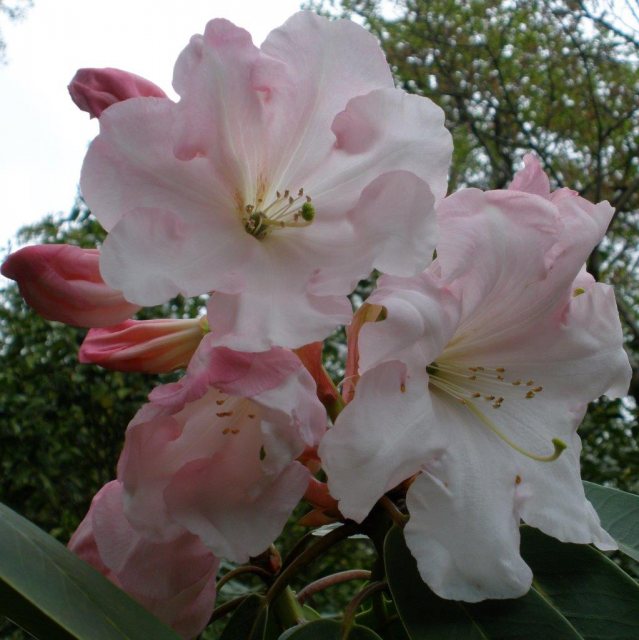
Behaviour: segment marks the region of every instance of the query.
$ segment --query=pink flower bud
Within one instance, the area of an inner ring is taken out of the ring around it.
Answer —
[[[99,251],[95,249],[83,249],[71,245],[57,244],[48,244],[26,247],[10,255],[0,268],[2,275],[17,281],[21,293],[27,303],[45,319],[58,321],[77,326],[92,327],[110,326],[123,321],[141,308],[125,300],[122,293],[109,287],[101,278],[99,266]]]
[[[96,69],[92,68],[78,69],[68,88],[71,98],[80,109],[89,113],[91,117],[99,117],[104,110],[112,104],[136,97],[167,97],[163,90],[150,81],[129,72],[113,68]]]
[[[122,371],[134,371],[152,373],[163,373],[186,367],[206,331],[206,319],[159,319],[144,321],[128,320],[118,325],[89,331],[81,347],[79,354],[80,362],[98,364],[107,369]]]

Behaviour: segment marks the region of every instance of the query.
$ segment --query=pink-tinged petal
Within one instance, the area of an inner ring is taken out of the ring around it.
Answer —
[[[386,317],[382,321],[366,324],[361,330],[358,343],[359,349],[359,371],[365,371],[382,362],[399,359],[413,369],[422,369],[434,360],[451,338],[459,320],[460,302],[446,287],[441,285],[436,276],[427,271],[412,278],[402,278],[383,276],[378,280],[378,287],[368,300],[371,304],[383,306],[386,310]]]
[[[104,486],[94,498],[89,511],[70,541],[69,548],[103,574],[165,623],[171,626],[185,639],[195,638],[204,628],[210,619],[216,598],[215,578],[220,562],[194,535],[186,533],[170,543],[158,544],[146,539],[130,525],[124,516],[122,502],[122,485],[116,480]]]
[[[519,554],[519,520],[515,498],[517,463],[512,451],[491,432],[475,421],[462,405],[433,398],[439,429],[447,432],[452,446],[437,460],[424,461],[424,471],[412,484],[406,496],[410,519],[404,531],[408,547],[416,558],[421,577],[435,593],[444,598],[474,602],[490,598],[514,598],[524,595],[531,585],[532,573]]]
[[[186,367],[205,333],[204,319],[161,319],[141,321],[130,320],[118,325],[101,329],[91,329],[85,338],[79,352],[79,362],[97,364],[107,369],[122,371],[132,371],[152,373],[163,373]]]
[[[223,226],[227,217],[234,218],[235,201],[232,187],[218,178],[206,159],[196,158],[189,162],[180,161],[174,156],[172,132],[176,107],[170,100],[153,98],[136,98],[115,104],[100,116],[100,134],[91,144],[83,165],[80,184],[83,195],[92,212],[108,232],[126,213],[137,208],[159,208],[195,223],[210,219],[212,225],[218,222]]]
[[[150,81],[135,74],[114,68],[84,68],[78,70],[67,88],[75,104],[82,110],[88,112],[91,117],[99,117],[104,110],[115,103],[137,97],[151,97],[166,98],[164,91]]]
[[[391,275],[402,276],[415,276],[422,272],[432,260],[437,234],[434,200],[428,185],[414,174],[404,171],[392,171],[381,175],[364,188],[356,205],[347,215],[347,224],[335,224],[335,221],[318,219],[314,235],[300,235],[298,242],[305,255],[314,257],[314,261],[319,267],[310,280],[309,291],[318,295],[349,293],[360,279],[367,277],[374,268]]]
[[[515,190],[538,195],[546,199],[550,199],[550,186],[548,177],[544,172],[539,159],[533,154],[528,154],[523,157],[524,164],[524,168],[517,172],[508,188],[510,190]]]
[[[303,256],[306,245],[289,236],[280,238],[277,243],[264,242],[251,265],[252,272],[243,290],[235,294],[215,291],[209,300],[207,311],[212,337],[216,344],[243,351],[264,351],[276,346],[297,348],[314,341],[323,339],[340,325],[348,322],[352,315],[351,305],[345,295],[315,295],[308,287],[313,271],[313,265]]]
[[[134,314],[140,307],[127,301],[120,291],[110,288],[103,280],[99,269],[100,251],[82,248],[69,245],[50,244],[25,247],[10,255],[2,265],[2,274],[6,277],[16,280],[26,302],[45,319],[58,321],[77,326],[102,327],[119,323]]]
[[[269,114],[269,146],[275,150],[272,156],[272,175],[281,181],[280,188],[295,188],[307,185],[305,181],[330,152],[334,142],[331,125],[336,114],[343,110],[351,98],[379,88],[393,88],[393,80],[383,52],[377,40],[369,33],[352,22],[345,20],[328,20],[311,12],[298,12],[279,28],[271,32],[261,47],[264,54],[256,65],[253,75],[254,86],[266,91],[267,101],[265,108]]]
[[[194,296],[214,290],[236,289],[246,276],[252,252],[256,249],[255,240],[244,232],[235,219],[224,224],[186,220],[173,212],[161,209],[134,209],[120,220],[108,235],[102,248],[101,267],[105,280],[113,286],[121,287],[127,298],[148,306],[160,304],[177,295]],[[229,242],[230,235],[235,242]]]
[[[281,532],[292,511],[304,494],[310,477],[309,469],[296,462],[292,462],[279,474],[272,478],[263,475],[259,464],[260,448],[248,445],[239,437],[234,437],[235,443],[240,450],[226,450],[206,459],[199,459],[185,465],[172,478],[165,492],[165,498],[172,517],[190,531],[198,535],[213,552],[236,562],[246,562],[250,556],[259,555]]]
[[[319,168],[305,180],[304,187],[313,198],[318,214],[328,216],[337,211],[353,208],[362,190],[381,174],[392,171],[407,171],[413,173],[427,184],[437,201],[444,196],[447,188],[447,178],[452,150],[452,139],[444,124],[444,112],[428,99],[406,93],[398,89],[376,89],[367,94],[352,98],[341,113],[337,114],[332,126],[335,142],[333,149]]]
[[[585,496],[580,474],[580,462],[581,442],[575,431],[585,414],[586,406],[573,408],[574,431],[566,449],[559,458],[551,463],[541,465],[530,460],[522,460],[519,483],[517,487],[518,511],[526,523],[563,542],[586,544],[592,543],[602,550],[617,550],[617,544],[602,527],[598,514]]]
[[[257,353],[236,352],[224,347],[216,347],[208,334],[200,343],[195,355],[191,360],[186,374],[179,382],[160,386],[153,390],[149,397],[152,402],[174,412],[181,410],[185,404],[204,395],[209,386],[213,386],[223,393],[236,396],[253,397],[281,386],[290,375],[300,373],[302,363],[292,352],[277,347],[267,352]]]
[[[428,427],[435,419],[429,397],[425,390],[427,383],[427,375],[409,377],[405,366],[399,362],[387,362],[363,374],[359,381],[354,398],[340,414],[334,427],[329,430],[320,444],[319,453],[328,478],[328,484],[331,495],[338,499],[340,510],[344,515],[357,521],[363,520],[378,499],[386,492],[418,471],[425,460],[438,455],[446,444],[446,435]]]
[[[182,160],[189,160],[200,155],[207,157],[224,182],[241,192],[257,185],[265,158],[264,130],[265,118],[263,103],[266,94],[252,85],[252,70],[260,54],[248,32],[223,19],[215,19],[206,24],[204,36],[194,36],[177,61],[174,73],[174,86],[182,98],[177,107],[178,118],[175,129],[175,155]]]
[[[308,470],[294,460],[309,447],[317,446],[326,426],[326,413],[316,397],[314,380],[293,353],[280,349],[258,354],[234,353],[224,348],[214,348],[208,335],[202,342],[181,382],[156,389],[150,396],[151,402],[140,410],[129,426],[117,473],[126,490],[125,512],[131,523],[151,539],[159,542],[174,539],[186,529],[201,536],[207,546],[217,553],[241,561],[267,547],[278,533],[308,485]],[[263,524],[253,526],[256,519]]]
[[[515,348],[539,331],[541,322],[559,314],[571,292],[573,282],[590,252],[601,239],[612,210],[607,203],[593,205],[578,197],[564,198],[560,206],[537,196],[515,191],[482,192],[475,190],[464,190],[446,199],[439,210],[442,231],[437,262],[444,278],[454,291],[462,291],[462,324],[457,334],[465,337],[449,347],[452,355],[458,352],[472,350],[474,357],[481,359],[495,357],[496,349]]]

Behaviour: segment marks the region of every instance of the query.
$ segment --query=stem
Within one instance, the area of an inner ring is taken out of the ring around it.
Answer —
[[[291,578],[302,568],[317,557],[327,549],[358,531],[358,526],[355,522],[349,521],[338,528],[331,531],[326,535],[319,539],[318,542],[307,548],[291,561],[291,563],[283,569],[270,588],[266,595],[266,599],[269,604],[275,600],[288,584]]]
[[[408,521],[409,520],[408,516],[402,513],[395,504],[388,496],[384,495],[379,500],[380,506],[384,508],[391,518],[394,524],[402,528],[403,528]]]
[[[334,585],[353,580],[369,580],[371,576],[371,572],[366,570],[349,570],[340,572],[323,577],[309,584],[300,591],[297,595],[297,600],[302,605],[307,599],[311,598],[314,594]]]
[[[380,581],[369,584],[363,589],[350,601],[345,609],[342,624],[342,638],[347,639],[350,631],[355,622],[355,617],[358,609],[365,599],[372,595],[387,589],[387,583],[384,581]]]
[[[241,566],[230,571],[220,578],[216,586],[216,589],[218,593],[226,583],[239,575],[250,573],[257,575],[269,582],[272,577],[272,575],[262,568],[252,565],[245,566]]]
[[[221,605],[214,610],[208,623],[211,624],[217,620],[223,617],[234,610],[241,605],[244,601],[250,594],[247,594],[236,598]]]

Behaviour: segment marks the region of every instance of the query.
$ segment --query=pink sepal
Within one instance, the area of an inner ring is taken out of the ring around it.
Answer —
[[[10,255],[1,267],[2,275],[17,281],[21,293],[27,303],[44,318],[76,326],[93,327],[103,327],[118,324],[132,315],[141,307],[128,302],[120,292],[106,285],[101,276],[99,266],[100,252],[95,249],[86,249],[64,244],[46,244],[26,247]]]

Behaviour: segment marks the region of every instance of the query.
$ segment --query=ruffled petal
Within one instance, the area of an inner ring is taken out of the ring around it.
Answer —
[[[523,159],[524,163],[524,168],[517,172],[508,188],[510,190],[515,190],[537,195],[550,200],[550,186],[548,177],[544,172],[539,159],[533,154],[526,154]]]
[[[532,573],[519,554],[519,523],[515,495],[518,467],[512,451],[492,433],[476,422],[463,406],[447,398],[433,397],[437,431],[445,431],[452,444],[438,460],[424,461],[422,474],[412,484],[406,496],[410,519],[405,529],[407,545],[416,559],[421,576],[433,591],[443,598],[473,602],[491,598],[514,598],[524,595],[531,585]]]
[[[571,292],[571,286],[590,252],[602,238],[611,209],[607,203],[592,205],[577,196],[561,199],[561,207],[546,199],[516,191],[481,192],[477,190],[462,190],[445,200],[439,210],[441,233],[437,263],[443,277],[453,290],[462,292],[462,318],[455,341],[446,349],[450,356],[471,350],[478,355],[483,354],[488,357],[506,345],[523,344],[540,331],[540,323],[560,312]]]
[[[324,339],[339,325],[347,323],[352,315],[352,309],[345,290],[341,296],[329,295],[316,295],[308,290],[314,267],[303,254],[305,246],[289,236],[276,238],[277,242],[264,241],[251,266],[253,270],[240,293],[223,293],[218,290],[210,298],[207,309],[212,338],[216,344],[243,351],[265,351],[276,345],[291,348],[297,348],[314,341]]]
[[[115,287],[120,287],[127,299],[136,301],[145,306],[160,304],[179,294],[190,296],[203,294],[215,289],[219,291],[235,291],[242,288],[251,264],[251,257],[256,248],[256,241],[245,233],[237,220],[201,221],[187,219],[169,210],[146,208],[130,210],[113,228],[104,242],[100,265],[105,281]]]
[[[280,189],[305,187],[307,178],[330,151],[335,141],[331,126],[336,114],[343,110],[352,97],[364,94],[374,89],[393,87],[393,80],[383,52],[377,40],[369,33],[349,20],[328,20],[311,12],[299,12],[292,16],[279,28],[271,32],[261,47],[264,54],[256,66],[253,78],[256,86],[268,88],[268,102],[265,107],[269,112],[269,146],[275,149],[272,175],[278,178]]]
[[[339,500],[340,511],[346,516],[357,521],[363,520],[378,499],[387,491],[418,471],[425,460],[438,455],[447,443],[444,432],[430,427],[434,420],[430,399],[426,392],[427,376],[408,377],[406,367],[398,362],[387,362],[362,375],[358,383],[354,398],[340,414],[334,427],[330,429],[321,442],[319,452],[327,476],[330,493]]]
[[[368,303],[384,306],[387,316],[383,321],[367,324],[362,328],[359,338],[359,358],[360,372],[368,370],[381,362],[399,359],[413,370],[422,370],[440,354],[454,333],[459,320],[460,308],[459,300],[445,287],[441,285],[436,275],[428,271],[412,278],[380,277],[378,287],[369,298]]]
[[[427,98],[408,94],[398,89],[377,89],[369,93],[352,98],[341,113],[336,115],[332,128],[335,138],[333,149],[322,164],[305,181],[304,187],[313,198],[319,215],[330,216],[353,207],[363,189],[381,174],[391,171],[409,171],[426,183],[437,200],[443,197],[447,188],[447,178],[452,150],[452,139],[444,124],[444,112]]]
[[[117,473],[126,490],[125,511],[130,522],[150,539],[160,542],[177,538],[185,529],[198,535],[215,554],[241,562],[265,549],[279,533],[294,506],[303,495],[308,483],[309,471],[295,460],[306,448],[317,444],[326,426],[326,414],[316,397],[313,379],[295,355],[281,349],[259,354],[235,353],[225,348],[215,349],[209,337],[203,340],[184,377],[180,382],[158,388],[151,395],[151,402],[140,410],[129,426]],[[259,520],[259,526],[247,525]]]
[[[122,502],[122,485],[114,480],[103,487],[93,499],[89,512],[71,539],[69,548],[120,587],[161,620],[172,627],[185,639],[193,638],[201,632],[210,618],[216,598],[215,578],[220,562],[195,536],[187,533],[168,543],[153,543],[134,530],[124,516]]]
[[[100,116],[100,135],[92,142],[83,165],[80,184],[83,195],[92,212],[108,232],[126,213],[137,208],[158,208],[190,221],[235,219],[235,207],[233,187],[219,178],[207,159],[195,158],[189,162],[178,161],[173,152],[172,130],[174,125],[176,105],[171,100],[155,98],[134,98],[115,104]]]

